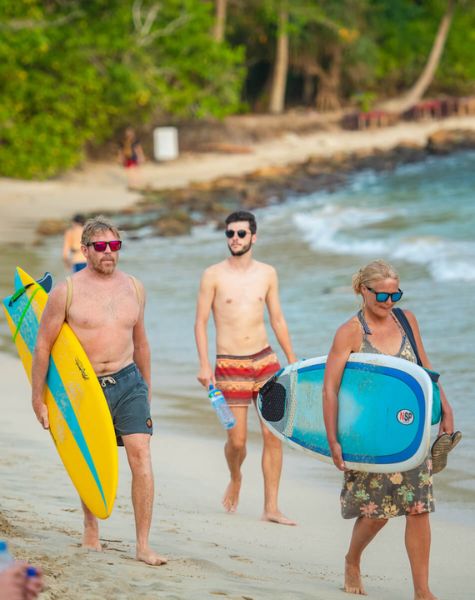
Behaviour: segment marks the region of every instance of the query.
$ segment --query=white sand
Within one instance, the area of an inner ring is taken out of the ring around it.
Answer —
[[[136,599],[202,600],[208,598],[283,600],[328,600],[348,598],[341,590],[344,554],[353,522],[342,520],[339,514],[338,483],[328,490],[319,480],[319,473],[332,468],[295,451],[286,452],[280,504],[287,514],[298,520],[299,526],[291,528],[261,522],[262,493],[259,448],[252,444],[245,464],[242,497],[238,513],[229,516],[221,510],[220,499],[227,482],[221,441],[188,437],[166,429],[160,422],[152,441],[153,461],[157,479],[157,494],[151,540],[154,547],[171,559],[165,567],[149,567],[133,560],[134,542],[133,516],[129,494],[130,477],[124,454],[121,449],[119,491],[114,511],[109,520],[101,523],[101,537],[106,549],[101,553],[87,552],[80,549],[81,513],[74,490],[61,464],[50,437],[36,422],[29,403],[30,390],[19,360],[7,355],[0,355],[1,392],[0,453],[1,486],[0,511],[0,536],[9,539],[14,554],[44,567],[48,588],[42,597],[49,600]],[[472,548],[475,530],[474,523],[462,525],[446,520],[442,513],[433,514],[432,588],[441,600],[466,600],[473,598],[474,581]],[[412,599],[412,587],[403,541],[404,519],[394,519],[368,549],[363,565],[368,596],[380,600]],[[5,517],[12,526],[5,528]]]

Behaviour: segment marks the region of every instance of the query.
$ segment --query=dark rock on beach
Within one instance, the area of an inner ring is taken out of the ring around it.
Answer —
[[[362,170],[387,171],[404,164],[420,162],[432,155],[441,155],[460,150],[475,149],[475,132],[468,130],[439,130],[430,136],[425,146],[406,141],[387,151],[372,149],[350,153],[339,152],[328,157],[314,156],[303,163],[262,168],[241,177],[222,177],[209,182],[194,184],[184,189],[157,190],[149,189],[143,192],[142,199],[131,209],[115,213],[109,213],[123,230],[129,231],[132,239],[147,236],[173,236],[189,234],[193,226],[211,222],[222,228],[225,216],[231,212],[240,209],[251,210],[271,205],[292,197],[320,191],[333,192],[346,184],[351,175]],[[41,222],[37,232],[46,235],[55,235],[64,230],[66,223],[50,220]]]

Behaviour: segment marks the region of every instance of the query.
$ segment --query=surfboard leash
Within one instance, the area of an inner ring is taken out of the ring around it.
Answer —
[[[25,286],[24,286],[19,289],[12,295],[8,304],[10,308],[13,304],[15,302],[20,298],[33,283],[30,283]]]
[[[20,316],[15,332],[13,336],[13,341],[15,342],[20,329],[27,312],[36,294],[41,288],[39,287],[34,290]],[[25,292],[27,288],[34,284],[29,284],[22,289],[17,291],[14,295],[10,301],[9,305],[11,306],[13,302],[14,302]]]

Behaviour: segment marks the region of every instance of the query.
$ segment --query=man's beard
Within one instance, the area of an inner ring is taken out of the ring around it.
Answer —
[[[110,261],[103,262],[102,260],[96,261],[98,262],[93,261],[92,264],[93,269],[98,273],[102,275],[108,275],[113,273],[115,269],[117,264],[115,260],[108,262]]]
[[[230,246],[228,246],[230,252],[232,256],[241,256],[247,253],[252,247],[252,240],[248,245],[244,247],[237,251],[233,251],[232,247]]]

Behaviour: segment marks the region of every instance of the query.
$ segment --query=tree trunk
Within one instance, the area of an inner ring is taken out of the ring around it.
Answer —
[[[321,67],[319,77],[318,90],[315,101],[317,110],[321,112],[326,112],[338,110],[341,108],[340,96],[341,72],[343,57],[343,52],[341,46],[335,46],[331,51],[331,62],[328,72]]]
[[[226,20],[227,0],[216,0],[216,17],[214,31],[214,38],[218,43],[222,43],[224,41]]]
[[[304,106],[309,106],[312,104],[315,92],[315,80],[314,76],[310,73],[304,71],[303,78],[303,85],[302,98]]]
[[[270,112],[274,114],[280,114],[284,111],[286,86],[289,58],[289,41],[287,28],[288,18],[288,13],[285,1],[280,3],[279,14],[279,18],[276,57],[275,57],[273,77],[269,108]]]
[[[389,112],[402,113],[409,109],[421,99],[425,92],[432,82],[441,59],[444,47],[446,42],[453,17],[456,0],[448,0],[447,10],[442,19],[437,33],[427,62],[420,76],[411,88],[404,94],[400,97],[380,103],[377,108],[381,110],[385,110]]]

